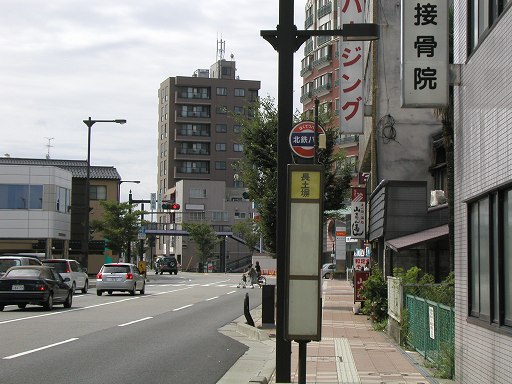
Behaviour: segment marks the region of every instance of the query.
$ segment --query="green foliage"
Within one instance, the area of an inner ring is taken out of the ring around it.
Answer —
[[[240,138],[244,148],[244,157],[233,166],[249,192],[249,198],[257,204],[260,215],[259,226],[266,246],[269,251],[274,253],[276,248],[277,181],[277,149],[278,111],[274,98],[268,97],[259,100],[252,108],[255,112],[252,117],[232,116],[242,128]],[[338,138],[338,129],[328,129],[327,124],[330,120],[330,116],[322,113],[319,117],[320,123],[326,131],[326,149],[319,150],[318,155],[319,162],[325,166],[324,205],[324,210],[335,210],[340,208],[349,191],[349,185],[351,178],[351,170],[345,166],[343,151],[336,152],[335,144]],[[297,114],[293,119],[297,122],[303,119]]]
[[[452,307],[454,306],[454,300],[455,294],[454,290],[455,277],[453,271],[439,284],[435,284],[435,280],[433,276],[429,274],[422,274],[421,268],[413,267],[405,272],[402,268],[395,268],[393,274],[393,275],[402,279],[402,283],[404,287],[404,294],[409,294]]]
[[[121,203],[106,200],[100,202],[104,212],[102,219],[91,221],[91,228],[95,231],[101,232],[103,236],[109,239],[109,247],[113,252],[120,253],[125,253],[133,240],[137,239],[138,230],[141,225],[140,216],[143,211],[136,210],[132,210],[133,205],[127,202]]]
[[[372,321],[378,323],[384,321],[387,317],[388,302],[387,301],[387,283],[381,270],[377,266],[373,266],[371,272],[371,274],[368,279],[362,284],[361,293],[365,299],[364,305],[362,309],[362,312],[370,317]]]
[[[237,222],[233,225],[232,230],[235,233],[240,233],[241,237],[246,243],[249,249],[251,256],[255,247],[258,243],[260,238],[259,228],[257,224],[251,218],[246,220]]]
[[[191,238],[197,245],[197,249],[200,255],[201,261],[203,265],[212,254],[216,244],[219,242],[219,238],[215,234],[211,226],[205,223],[184,223],[183,227],[189,234]]]

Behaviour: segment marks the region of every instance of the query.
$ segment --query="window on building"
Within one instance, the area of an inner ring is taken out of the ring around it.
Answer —
[[[189,198],[202,198],[202,199],[207,197],[207,190],[204,188],[191,188],[189,191]]]
[[[228,221],[228,213],[223,211],[213,211],[212,214],[212,221],[220,221],[224,222]]]
[[[227,131],[227,124],[216,124],[216,132],[219,133],[226,133]]]
[[[227,88],[225,87],[217,87],[216,92],[217,95],[220,96],[227,96],[228,92],[227,93]]]
[[[233,133],[240,133],[241,131],[241,125],[235,124],[237,125],[233,125]]]
[[[57,189],[57,193],[56,210],[58,212],[64,213],[68,213],[68,209],[71,205],[71,191],[68,189],[62,187],[58,187]]]
[[[202,105],[181,105],[181,107],[177,109],[177,113],[178,117],[191,117],[210,118],[210,106]]]
[[[178,96],[182,98],[195,99],[210,99],[210,88],[208,87],[180,87],[178,91]]]
[[[235,88],[234,91],[234,95],[237,97],[244,97],[245,95],[245,89],[241,88]]]
[[[237,115],[244,115],[244,107],[238,106],[234,106],[234,113]]]
[[[176,171],[179,173],[193,174],[197,173],[202,174],[210,174],[209,170],[210,164],[208,161],[182,161],[177,163],[180,164],[176,167]]]
[[[107,187],[103,185],[91,185],[90,188],[90,199],[93,200],[106,200],[107,198]]]
[[[224,161],[216,161],[215,164],[215,169],[218,170],[226,170],[226,162]]]
[[[468,6],[468,52],[472,52],[480,42],[487,34],[491,26],[495,24],[498,18],[503,12],[510,2],[510,0],[470,0]]]
[[[185,123],[181,124],[178,124],[177,129],[177,131],[178,135],[185,136],[198,136],[209,137],[210,135],[210,125],[208,124],[190,124]]]
[[[249,94],[249,98],[247,99],[251,102],[255,102],[258,101],[258,90],[249,90],[248,92]]]
[[[0,209],[42,209],[43,187],[42,185],[27,185],[5,184],[0,184]]]
[[[468,253],[469,263],[469,293],[468,297],[469,305],[469,316],[482,321],[486,324],[492,323],[502,326],[512,327],[512,193],[512,189],[506,189],[493,191],[478,200],[468,204],[469,226],[469,248]]]
[[[226,151],[226,143],[216,143],[216,151]]]
[[[217,106],[216,109],[216,113],[219,114],[227,114],[228,109],[227,106]]]
[[[240,212],[236,211],[234,214],[234,218],[237,219],[244,219],[248,218],[248,216],[246,212]]]
[[[233,151],[236,152],[243,152],[243,146],[242,144],[234,143],[233,146]]]

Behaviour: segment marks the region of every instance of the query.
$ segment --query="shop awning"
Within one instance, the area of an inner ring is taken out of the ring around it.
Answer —
[[[402,250],[431,240],[436,240],[448,236],[449,232],[448,224],[437,227],[431,228],[426,230],[411,234],[386,241],[385,244],[393,250],[393,251],[398,252]]]

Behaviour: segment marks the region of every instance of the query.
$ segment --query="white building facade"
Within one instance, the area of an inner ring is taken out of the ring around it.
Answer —
[[[511,70],[512,50],[508,40],[512,35],[512,13],[509,1],[471,0],[467,1],[455,1],[454,62],[461,65],[461,85],[454,87],[455,175],[455,271],[456,275],[455,360],[455,371],[456,381],[462,383],[510,383],[512,375],[512,131],[512,87]]]

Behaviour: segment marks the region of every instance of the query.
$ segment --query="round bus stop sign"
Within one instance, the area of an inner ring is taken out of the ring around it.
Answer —
[[[314,158],[314,122],[310,121],[303,121],[296,124],[291,131],[289,136],[289,140],[290,146],[293,152],[300,157],[305,158]],[[319,125],[317,131],[320,134],[325,134],[324,129]]]

